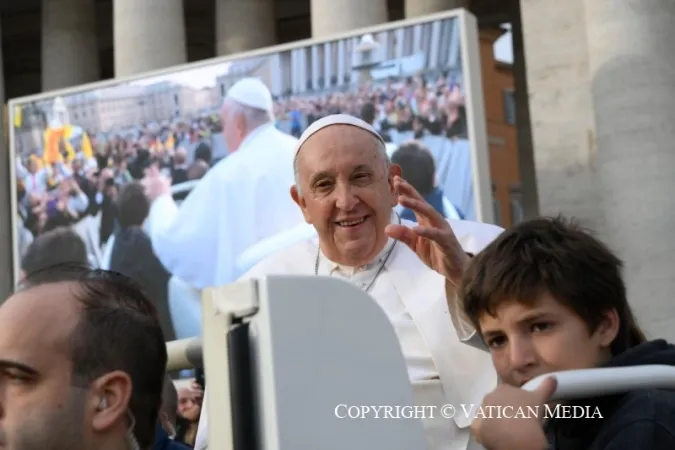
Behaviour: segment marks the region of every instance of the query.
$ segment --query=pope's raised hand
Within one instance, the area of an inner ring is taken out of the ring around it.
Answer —
[[[440,214],[417,192],[415,188],[400,177],[395,177],[394,186],[399,196],[398,200],[401,205],[411,210],[415,215],[418,226],[411,228],[405,225],[394,224],[387,226],[385,231],[387,235],[404,243],[429,267],[442,275],[452,283],[458,287],[465,268],[469,261],[469,256],[464,252],[451,227],[444,217]]]

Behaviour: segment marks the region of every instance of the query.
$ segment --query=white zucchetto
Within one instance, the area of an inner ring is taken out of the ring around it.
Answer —
[[[227,92],[226,97],[242,105],[265,111],[273,111],[273,101],[271,93],[268,87],[258,78],[243,78],[235,83]]]
[[[322,118],[316,121],[305,130],[299,139],[295,149],[295,155],[296,157],[304,143],[312,136],[321,130],[334,125],[348,125],[360,128],[372,134],[385,145],[386,145],[383,139],[377,131],[370,125],[366,122],[353,116],[345,114],[334,114]]]

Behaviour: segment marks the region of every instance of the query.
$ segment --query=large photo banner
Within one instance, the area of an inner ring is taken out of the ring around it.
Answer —
[[[247,77],[259,78],[272,93],[275,128],[297,138],[314,121],[328,114],[347,113],[370,122],[385,139],[391,159],[402,166],[404,176],[447,218],[490,221],[486,211],[491,210],[485,129],[482,100],[480,81],[475,20],[463,12],[452,12],[439,16],[385,25],[324,41],[310,41],[184,67],[122,81],[116,80],[12,101],[9,105],[15,232],[13,246],[17,279],[27,261],[53,258],[53,252],[26,254],[31,243],[44,234],[69,228],[82,239],[90,264],[109,269],[121,216],[143,222],[147,209],[131,190],[121,197],[124,186],[142,179],[147,168],[153,164],[171,178],[178,205],[213,168],[230,162],[221,109],[223,98],[237,81]],[[177,338],[199,335],[198,289],[160,269],[143,282],[154,286],[158,302],[171,305],[170,320]],[[131,246],[127,264],[142,264],[143,258],[135,258]],[[194,221],[206,221],[206,217],[194,217]]]

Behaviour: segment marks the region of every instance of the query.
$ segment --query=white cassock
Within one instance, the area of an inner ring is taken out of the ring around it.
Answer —
[[[296,139],[279,131],[270,123],[256,129],[247,136],[237,151],[218,163],[200,181],[178,208],[170,193],[153,201],[146,226],[151,238],[154,251],[167,270],[189,285],[198,289],[229,284],[238,277],[235,265],[237,257],[250,246],[263,239],[304,222],[301,212],[288,193],[294,183],[293,162]]]
[[[373,285],[369,293],[389,317],[399,338],[418,406],[434,406],[437,413],[444,404],[451,404],[459,411],[453,419],[445,419],[436,414],[434,418],[422,419],[430,450],[462,450],[481,447],[470,439],[470,418],[461,413],[461,405],[480,405],[485,395],[497,386],[497,377],[489,354],[460,341],[449,314],[445,291],[445,278],[427,267],[407,246],[400,242],[395,247],[382,272]],[[269,275],[313,275],[318,247],[318,236],[286,248],[259,263],[241,279],[260,278]],[[478,253],[501,233],[502,229],[493,225],[466,221],[448,220],[465,252]],[[364,287],[370,283],[394,241],[390,239],[384,250],[372,264],[360,269],[341,267],[321,255],[318,274],[338,277]],[[207,449],[207,418],[205,405],[200,420],[195,450]],[[403,224],[413,227],[417,224],[403,220]]]

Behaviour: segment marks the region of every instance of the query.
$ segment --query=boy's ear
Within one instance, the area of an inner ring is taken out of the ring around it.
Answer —
[[[609,349],[616,338],[618,334],[620,326],[620,322],[617,310],[614,308],[604,313],[603,314],[600,322],[594,334],[596,335],[599,343],[602,347]]]

